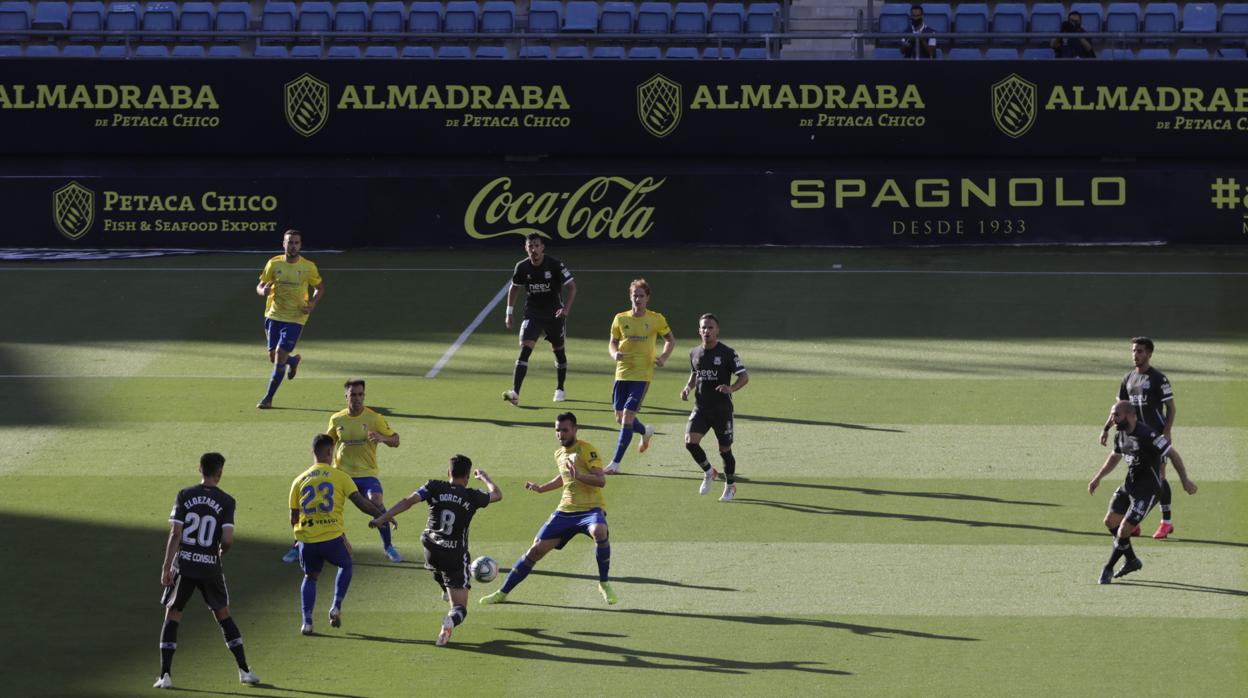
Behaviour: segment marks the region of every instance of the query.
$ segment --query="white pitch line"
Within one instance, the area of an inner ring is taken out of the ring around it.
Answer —
[[[507,294],[512,285],[509,280],[491,300],[477,315],[473,320],[461,333],[455,341],[435,364],[425,376],[425,378],[435,378],[441,370],[480,325],[489,314]]]

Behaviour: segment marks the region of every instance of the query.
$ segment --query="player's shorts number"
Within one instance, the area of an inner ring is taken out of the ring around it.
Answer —
[[[201,516],[194,512],[188,512],[186,516],[186,524],[183,531],[182,538],[183,544],[192,546],[211,547],[217,527],[217,521],[214,516],[208,515]]]
[[[302,500],[301,505],[304,514],[312,515],[319,511],[327,513],[334,511],[334,488],[331,482],[321,482],[315,488],[309,484],[301,489]]]

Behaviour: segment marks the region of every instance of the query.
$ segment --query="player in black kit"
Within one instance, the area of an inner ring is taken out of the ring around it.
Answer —
[[[161,570],[161,583],[164,588],[161,601],[166,610],[160,641],[161,669],[155,688],[173,688],[170,671],[177,644],[177,632],[186,604],[197,589],[221,626],[226,644],[236,659],[241,683],[255,685],[261,680],[250,672],[245,656],[241,634],[229,611],[229,598],[220,558],[233,544],[235,500],[218,487],[225,460],[220,453],[204,453],[200,460],[201,484],[181,490],[177,496],[169,519],[171,526]]]
[[[429,515],[426,527],[421,536],[427,567],[434,570],[434,578],[443,589],[443,599],[450,601],[451,609],[444,618],[436,642],[438,646],[446,645],[454,627],[462,623],[467,614],[468,590],[470,586],[468,535],[470,523],[477,510],[502,499],[502,492],[483,469],[472,470],[472,461],[465,455],[455,455],[450,460],[447,480],[431,480],[368,524],[375,528],[386,524],[399,514],[422,501],[428,503]],[[470,473],[486,485],[489,494],[466,486]]]
[[[527,257],[516,264],[512,278],[512,285],[508,292],[505,322],[506,329],[513,329],[514,301],[523,287],[527,293],[523,321],[520,328],[520,349],[513,375],[513,387],[503,393],[503,399],[517,406],[528,366],[528,361],[538,338],[544,332],[556,359],[557,385],[553,402],[565,401],[565,382],[567,371],[567,361],[565,349],[566,322],[576,295],[576,286],[572,274],[562,262],[544,254],[544,241],[539,233],[531,233],[527,236],[525,246]],[[563,287],[568,291],[566,301],[562,296]]]
[[[710,463],[700,441],[710,428],[715,431],[724,468],[725,486],[721,501],[731,501],[736,494],[735,473],[736,460],[731,450],[734,438],[732,394],[744,387],[749,382],[749,376],[736,351],[718,341],[720,326],[718,319],[713,313],[702,314],[699,320],[699,335],[702,343],[690,351],[691,373],[687,383],[680,393],[681,400],[687,400],[690,393],[695,392],[695,406],[687,422],[685,440],[686,448],[705,473],[698,493],[705,496],[718,472]]]
[[[1115,537],[1113,551],[1099,578],[1099,584],[1110,584],[1113,577],[1121,577],[1141,569],[1143,564],[1135,555],[1130,542],[1131,532],[1145,517],[1157,501],[1160,492],[1162,460],[1169,456],[1187,494],[1194,494],[1198,488],[1188,477],[1183,460],[1163,433],[1138,419],[1135,407],[1128,400],[1119,400],[1114,404],[1109,418],[1117,427],[1114,449],[1088,486],[1089,493],[1093,494],[1104,477],[1125,457],[1129,468],[1125,482],[1113,494],[1104,523]],[[1113,567],[1123,555],[1128,560],[1115,575]]]

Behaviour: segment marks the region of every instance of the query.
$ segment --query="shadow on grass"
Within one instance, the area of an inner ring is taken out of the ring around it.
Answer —
[[[739,592],[739,589],[727,587],[687,584],[671,580],[631,576],[612,576],[610,582],[617,583],[664,586],[688,589],[728,592]],[[529,575],[544,576],[571,579],[577,579],[598,582],[598,575],[569,573],[545,570],[537,568],[531,571]],[[506,568],[500,568],[500,572],[511,572]]]
[[[550,429],[553,433],[554,421],[554,414],[549,419],[540,421],[525,421],[439,414],[421,414],[398,412],[385,407],[368,406],[373,410],[387,417],[392,417],[463,423],[473,423],[512,428],[517,427],[533,427]],[[578,427],[582,431],[600,431],[615,432],[618,428],[597,426],[581,422]],[[518,409],[538,411],[545,408],[520,405]],[[514,406],[508,409],[516,409]]]
[[[1114,583],[1129,586],[1136,586],[1190,592],[1226,595],[1244,597],[1248,597],[1248,590],[1232,589],[1161,580],[1137,580],[1131,581],[1120,581]]]

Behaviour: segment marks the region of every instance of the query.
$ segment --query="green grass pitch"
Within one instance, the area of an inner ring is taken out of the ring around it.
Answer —
[[[260,688],[240,686],[216,624],[197,599],[186,610],[173,672],[176,687],[196,695],[323,696],[483,695],[698,696],[728,695],[1230,696],[1248,693],[1248,255],[1235,249],[697,250],[549,249],[574,270],[580,291],[569,325],[569,403],[552,405],[553,358],[539,342],[518,409],[500,400],[515,359],[515,340],[497,307],[434,378],[425,375],[506,281],[522,246],[508,251],[317,254],[328,291],[299,344],[305,363],[266,413],[254,409],[267,379],[256,278],[267,254],[237,254],[121,261],[0,265],[5,320],[0,338],[0,638],[5,696],[147,694],[158,670],[159,567],[173,494],[194,481],[198,454],[217,449],[228,457],[222,486],[239,500],[236,548],[224,560],[235,612]],[[627,283],[645,275],[679,339],[676,356],[656,377],[642,415],[660,431],[643,457],[633,448],[606,488],[618,606],[601,602],[591,546],[584,537],[546,558],[502,607],[475,603],[500,583],[475,586],[469,616],[445,649],[433,646],[445,605],[419,561],[423,508],[401,516],[395,542],[407,561],[389,564],[361,514],[347,511],[357,566],[341,629],[328,628],[330,575],[321,580],[316,637],[299,636],[299,570],[278,560],[290,541],[285,500],[291,478],[309,464],[308,443],[341,405],[344,378],[368,378],[368,404],[388,414],[404,445],[378,453],[389,502],[445,472],[446,457],[462,451],[493,473],[506,497],[474,519],[471,550],[510,568],[559,499],[522,490],[553,475],[553,418],[561,406],[579,414],[582,436],[609,454],[614,448],[607,341],[610,316],[627,307]],[[1119,471],[1092,497],[1085,485],[1106,455],[1095,438],[1130,358],[1128,337],[1155,336],[1155,364],[1172,378],[1179,408],[1174,438],[1201,490],[1192,498],[1175,489],[1175,537],[1136,544],[1145,570],[1105,588],[1094,583],[1111,545],[1100,521]],[[720,315],[724,341],[741,352],[752,381],[737,397],[739,500],[728,505],[696,494],[700,474],[681,444],[688,404],[678,399],[700,312]]]

